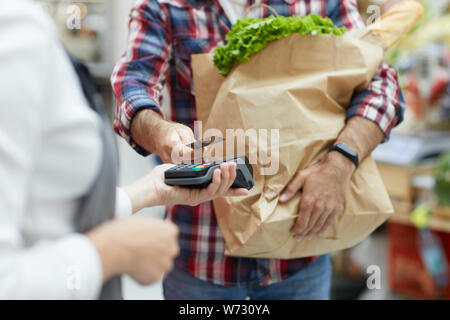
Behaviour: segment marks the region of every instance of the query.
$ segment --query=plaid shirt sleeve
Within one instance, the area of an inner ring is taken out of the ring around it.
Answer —
[[[356,93],[353,97],[347,112],[347,120],[355,116],[361,116],[376,123],[384,133],[385,137],[385,141],[389,139],[389,135],[392,128],[402,122],[405,108],[405,104],[398,81],[396,70],[383,61],[380,65],[368,88],[364,91]],[[336,1],[335,7],[330,10],[330,16],[336,25],[345,25],[347,29],[358,28],[364,28],[365,25],[358,11],[357,5],[355,0]]]
[[[133,141],[130,135],[131,120],[142,109],[152,109],[165,117],[161,109],[162,90],[169,65],[169,60],[171,49],[170,34],[170,27],[167,21],[167,14],[156,0],[151,1],[141,1],[132,11],[129,26],[129,33],[128,48],[115,67],[111,80],[115,96],[117,100],[113,125],[114,130],[119,134],[139,153],[145,156],[149,153]]]

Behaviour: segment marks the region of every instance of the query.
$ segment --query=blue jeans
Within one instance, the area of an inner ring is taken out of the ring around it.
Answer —
[[[228,287],[215,284],[195,278],[182,269],[176,267],[168,274],[163,283],[164,296],[166,300],[244,300],[248,298],[252,300],[328,300],[330,297],[331,275],[331,264],[329,255],[323,255],[315,260],[299,271],[283,281],[266,286],[245,285]]]

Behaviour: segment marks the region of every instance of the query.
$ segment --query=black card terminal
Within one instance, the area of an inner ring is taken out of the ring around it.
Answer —
[[[179,186],[191,188],[196,188],[200,189],[205,188],[211,183],[213,174],[215,169],[219,168],[221,163],[228,162],[234,162],[237,164],[236,169],[236,178],[231,188],[244,188],[248,190],[252,189],[254,185],[253,174],[253,169],[248,160],[245,156],[238,156],[220,161],[198,164],[180,164],[170,169],[165,172],[165,184],[172,186]]]

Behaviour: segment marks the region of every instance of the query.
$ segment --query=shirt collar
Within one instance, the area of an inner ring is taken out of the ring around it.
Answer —
[[[199,7],[206,4],[207,3],[205,2],[209,0],[159,0],[159,2],[169,4],[178,7],[186,7],[188,6]]]
[[[208,0],[184,0],[190,3],[192,5],[196,7],[203,5],[205,5]],[[292,4],[297,0],[282,0],[288,4]],[[255,0],[256,3],[261,2],[260,0]]]
[[[208,0],[185,0],[188,2],[193,6],[196,7],[198,7],[206,5],[206,4]]]
[[[189,4],[195,7],[198,7],[206,5],[208,1],[212,1],[210,0],[161,0],[164,2],[172,3],[172,4],[176,3],[178,6],[182,7],[187,4]],[[289,4],[293,4],[296,0],[282,0],[286,3]],[[260,0],[255,0],[256,3],[261,2]],[[217,0],[212,0],[215,1],[219,1]]]

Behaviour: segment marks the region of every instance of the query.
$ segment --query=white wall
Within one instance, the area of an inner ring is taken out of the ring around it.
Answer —
[[[112,54],[111,56],[115,62],[123,53],[126,47],[126,43],[128,31],[129,14],[132,7],[138,1],[134,0],[110,0],[112,8],[112,20],[111,24],[112,28],[111,33],[113,35],[112,42]]]
[[[126,47],[128,31],[129,14],[131,9],[137,0],[109,0],[111,4],[111,21],[110,23],[112,30],[110,30],[111,40],[110,46],[112,49],[110,56],[114,64],[124,52]],[[117,139],[120,158],[119,181],[120,185],[128,184],[137,179],[147,174],[151,170],[154,165],[149,158],[144,158],[136,153],[124,140],[118,137]],[[140,286],[128,276],[123,276],[123,293],[125,299],[145,299],[157,300],[162,299],[162,288],[160,282],[150,286]],[[164,211],[164,207],[154,207],[145,209],[139,213],[143,215],[155,218],[161,218]]]
[[[110,0],[111,4],[111,20],[112,20],[110,24],[112,28],[111,33],[112,34],[110,47],[112,51],[110,55],[111,62],[111,66],[114,66],[117,61],[123,54],[125,52],[128,35],[128,31],[129,15],[132,7],[138,2],[143,0]],[[168,94],[167,87],[165,87],[162,92],[163,96],[163,100],[162,107],[168,117],[170,114],[170,98]]]

